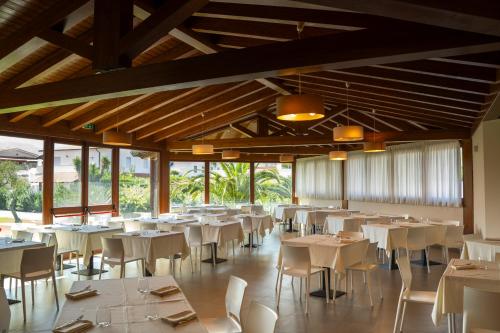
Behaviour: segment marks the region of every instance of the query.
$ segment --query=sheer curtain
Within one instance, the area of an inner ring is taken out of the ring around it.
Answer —
[[[348,160],[346,162],[346,171],[347,193],[347,200],[357,200],[361,201],[365,200],[366,186],[366,164],[365,153],[357,151],[355,152],[349,152],[348,156]]]
[[[296,163],[296,195],[302,198],[332,200],[342,200],[342,163],[339,161],[330,161],[327,156],[321,156],[319,157],[298,159]]]
[[[404,145],[393,146],[389,147],[389,151],[392,152],[393,164],[393,203],[412,204],[423,204],[423,170],[422,166],[423,156],[422,144],[406,144]]]
[[[429,145],[425,147],[424,169],[426,173],[425,191],[426,203],[431,205],[448,206],[453,206],[457,207],[461,206],[462,191],[461,180],[461,148],[457,141],[447,142]]]
[[[365,183],[366,193],[365,200],[380,202],[390,202],[391,198],[392,174],[391,154],[388,152],[384,152],[380,153],[375,153],[365,154],[366,158],[366,185]]]

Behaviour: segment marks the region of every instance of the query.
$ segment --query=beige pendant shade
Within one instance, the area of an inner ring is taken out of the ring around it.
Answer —
[[[330,151],[329,154],[329,159],[332,160],[347,160],[348,156],[346,151]]]
[[[276,101],[277,105],[277,119],[288,121],[306,121],[320,119],[324,117],[325,111],[322,97],[315,95],[287,95],[278,97]]]
[[[343,142],[350,141],[358,141],[363,140],[364,136],[363,126],[356,126],[352,125],[350,126],[344,126],[334,127],[333,130],[333,137],[334,141],[339,141]]]
[[[240,157],[240,152],[237,150],[223,150],[222,155],[222,159],[226,160],[237,159]]]
[[[365,144],[364,142],[364,147],[363,151],[367,153],[370,153],[383,152],[386,150],[386,146],[384,142],[366,142]]]
[[[117,146],[130,146],[132,143],[132,134],[127,133],[119,131],[120,130],[109,130],[103,132],[103,144]]]
[[[209,144],[199,144],[197,145],[193,145],[192,148],[192,154],[195,155],[207,155],[212,154],[214,153],[214,149],[213,145]]]
[[[294,156],[289,154],[282,154],[284,155],[280,155],[280,159],[279,159],[281,163],[289,163],[294,162]]]

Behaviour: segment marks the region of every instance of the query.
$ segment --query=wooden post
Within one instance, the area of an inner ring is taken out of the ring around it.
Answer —
[[[347,184],[346,173],[345,171],[347,166],[345,161],[341,161],[342,165],[342,173],[341,177],[342,181],[342,193],[341,208],[344,209],[348,209],[347,190]]]
[[[53,197],[54,175],[54,144],[52,138],[46,138],[44,141],[43,166],[43,181],[42,222],[44,224],[53,224],[52,206],[53,208]]]
[[[296,198],[296,164],[295,160],[292,164],[292,203],[297,204],[298,204],[298,198]]]
[[[120,169],[119,152],[119,148],[112,148],[112,159],[111,182],[111,187],[112,205],[114,206],[114,210],[111,216],[120,216],[119,206],[120,202],[119,201],[119,177]]]
[[[89,163],[89,147],[87,143],[83,143],[82,148],[81,173],[81,206],[84,209],[88,207],[88,183],[89,179],[88,175]],[[82,218],[82,223],[87,224],[88,222],[88,214],[85,214]]]
[[[210,202],[210,163],[209,161],[205,161],[204,180],[205,184],[204,195],[205,198],[204,199],[205,204],[209,204]]]
[[[255,203],[255,166],[254,162],[250,162],[250,199],[250,203],[253,204]]]
[[[157,190],[159,185],[159,177],[158,162],[157,158],[150,158],[150,198],[151,216],[155,219],[158,215],[159,210],[157,197],[157,193],[159,194]]]
[[[170,161],[168,157],[168,153],[167,150],[161,150],[160,153],[159,164],[160,162],[159,168],[160,172],[159,177],[159,213],[168,213],[170,210],[170,165]]]
[[[472,142],[471,138],[466,140],[461,140],[462,151],[463,171],[463,214],[464,234],[470,234],[474,233],[474,206],[473,183],[473,155]]]

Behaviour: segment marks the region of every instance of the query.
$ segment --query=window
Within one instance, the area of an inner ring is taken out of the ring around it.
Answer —
[[[100,205],[111,204],[111,179],[112,157],[112,149],[99,147],[89,147],[88,192],[88,205]]]
[[[57,143],[54,146],[54,161],[59,160],[59,165],[54,164],[54,190],[53,207],[57,208],[62,207],[80,207],[82,203],[81,193],[82,183],[81,185],[82,151],[82,147],[78,145],[73,145]]]
[[[250,195],[250,163],[228,162],[217,162],[215,163],[210,163],[210,203],[215,204],[228,205],[226,206],[235,207],[242,204],[249,203]]]
[[[151,170],[151,160],[157,160],[157,153],[152,152],[124,149],[120,149],[120,165],[119,186],[120,214],[126,217],[141,216],[150,216],[155,208],[157,200],[156,191],[157,178],[155,170]],[[149,163],[144,163],[145,160]]]
[[[292,179],[291,164],[287,163],[255,163],[255,202],[264,206],[264,210],[271,211],[274,206],[281,203],[292,203]]]
[[[204,173],[204,162],[171,162],[170,169],[170,204],[171,210],[187,205],[200,205],[204,203],[204,184],[205,180]]]
[[[43,163],[43,140],[26,139],[17,137],[0,136],[1,147],[0,148],[0,227],[2,222],[28,222],[41,223],[42,217]]]
[[[342,163],[339,161],[331,161],[325,156],[320,157],[306,158],[297,160],[296,167],[297,167],[296,178],[297,182],[296,187],[297,196],[302,198],[332,200],[337,200],[342,199]]]

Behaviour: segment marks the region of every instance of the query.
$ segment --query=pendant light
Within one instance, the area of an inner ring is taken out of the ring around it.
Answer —
[[[240,151],[236,150],[223,150],[222,153],[222,159],[225,160],[231,160],[240,158]]]
[[[375,141],[375,137],[373,134],[373,138],[372,141],[365,142],[363,151],[366,153],[372,153],[383,152],[386,150],[386,146],[384,142],[377,142]],[[374,124],[373,128],[375,134],[376,128],[375,109],[372,110],[373,116],[372,116]]]
[[[103,132],[103,144],[115,146],[132,146],[132,134],[120,131],[119,128],[119,113],[117,113],[116,129],[107,130]],[[117,107],[119,103],[117,99]]]
[[[307,121],[320,119],[325,116],[325,112],[323,99],[321,96],[309,94],[302,94],[301,72],[299,70],[298,75],[298,88],[299,92],[298,94],[281,96],[276,99],[277,115],[277,119],[288,121]],[[304,22],[299,22],[297,25],[298,39],[300,40],[302,31],[304,26]]]
[[[204,114],[202,111],[202,142],[203,143],[199,144],[192,145],[192,154],[195,155],[207,155],[212,154],[214,153],[214,149],[213,145],[204,143],[204,130],[205,132],[204,125],[205,125],[204,118]]]
[[[338,144],[337,146],[337,150],[330,151],[329,154],[329,160],[338,161],[348,160],[348,156],[347,151],[340,150],[340,148]]]
[[[333,137],[334,141],[346,142],[347,141],[360,141],[364,139],[364,134],[363,127],[355,125],[350,125],[349,110],[349,84],[347,81],[345,85],[346,87],[346,96],[347,118],[347,126],[338,126],[333,129]]]
[[[294,162],[294,155],[288,154],[282,154],[279,159],[280,163],[290,163]]]

